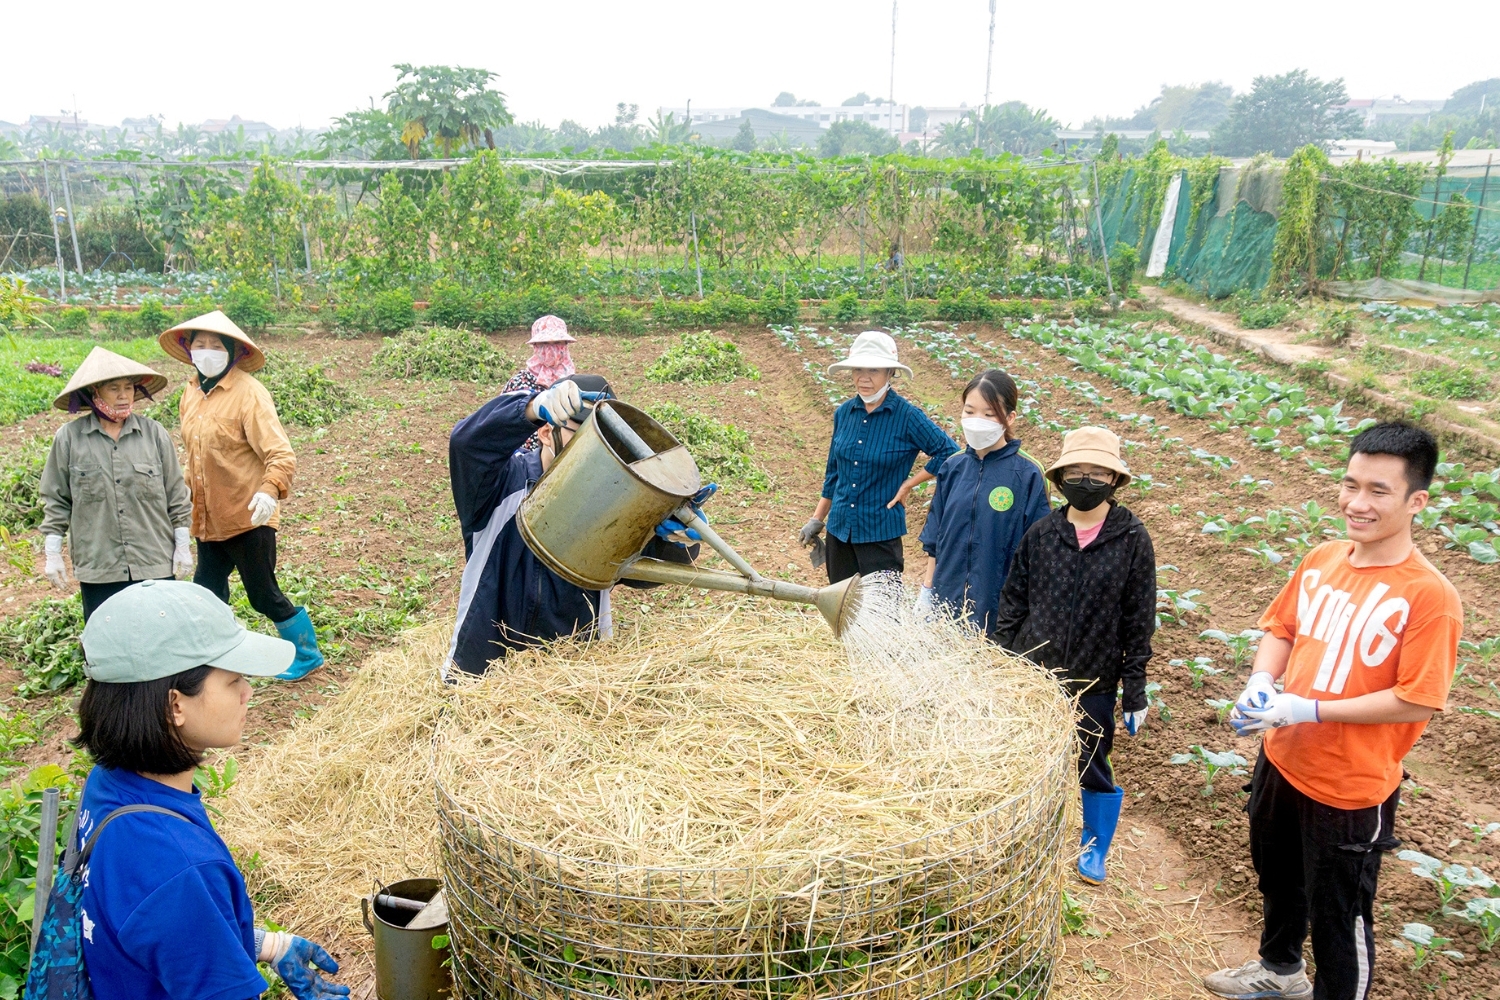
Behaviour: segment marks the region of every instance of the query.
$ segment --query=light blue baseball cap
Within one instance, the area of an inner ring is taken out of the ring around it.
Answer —
[[[295,658],[296,646],[289,641],[248,631],[233,615],[231,608],[206,589],[189,581],[147,580],[124,588],[101,604],[91,616],[81,635],[85,656],[84,674],[91,680],[106,683],[134,683],[165,678],[206,665],[249,676],[273,676],[286,670]]]

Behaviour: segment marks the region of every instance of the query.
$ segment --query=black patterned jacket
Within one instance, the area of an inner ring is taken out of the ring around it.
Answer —
[[[1146,666],[1152,655],[1151,639],[1155,630],[1156,572],[1154,549],[1146,527],[1132,512],[1110,500],[1111,508],[1096,540],[1081,551],[1065,505],[1031,527],[1022,540],[1001,594],[999,614],[990,637],[1005,647],[1057,672],[1073,693],[1114,694],[1117,683],[1123,686],[1122,710],[1138,711],[1146,706]]]

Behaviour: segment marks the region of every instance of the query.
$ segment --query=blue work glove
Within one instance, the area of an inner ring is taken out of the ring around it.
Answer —
[[[930,613],[933,609],[934,603],[934,588],[927,586],[920,586],[919,593],[914,608],[918,614]]]
[[[1235,707],[1241,715],[1247,712],[1264,709],[1278,694],[1274,680],[1268,672],[1258,671],[1251,674],[1243,691],[1236,700]]]
[[[684,537],[693,541],[701,541],[701,534],[696,530],[688,527],[674,516],[669,516],[655,528],[656,535],[664,540],[679,544],[686,544],[680,539]],[[706,522],[707,518],[700,507],[719,489],[717,484],[711,483],[704,486],[686,502],[695,515]]]
[[[339,970],[338,963],[319,945],[307,939],[285,932],[269,932],[257,929],[255,933],[259,960],[270,964],[297,1000],[332,1000],[350,995],[350,987],[325,981],[319,971],[334,974]]]
[[[1318,701],[1287,692],[1281,692],[1274,695],[1264,707],[1245,711],[1237,705],[1231,713],[1230,722],[1238,735],[1246,736],[1285,726],[1320,721]]]
[[[672,517],[668,517],[655,528],[655,534],[664,540],[677,544],[684,544],[680,537],[685,537],[694,541],[701,541],[701,536],[697,530],[688,527],[678,520]]]
[[[1122,719],[1128,734],[1134,737],[1145,723],[1149,708],[1148,706],[1137,711],[1122,711]]]

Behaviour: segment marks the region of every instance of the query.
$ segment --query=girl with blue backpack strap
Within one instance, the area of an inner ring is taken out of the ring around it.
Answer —
[[[80,703],[78,743],[97,761],[85,784],[53,891],[47,902],[26,985],[26,1000],[251,1000],[268,988],[256,961],[271,964],[297,1000],[331,1000],[348,995],[349,988],[326,980],[339,966],[323,948],[299,936],[256,928],[245,882],[228,848],[210,823],[192,776],[207,750],[234,746],[242,740],[252,676],[271,677],[287,669],[297,651],[291,642],[246,631],[211,591],[190,582],[148,580],[114,594],[94,611],[82,635],[88,683]]]

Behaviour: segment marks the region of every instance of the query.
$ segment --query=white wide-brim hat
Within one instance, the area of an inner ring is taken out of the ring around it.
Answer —
[[[136,384],[136,399],[150,398],[167,386],[168,380],[153,369],[96,345],[76,370],[61,393],[53,401],[54,408],[64,411],[70,411],[70,398],[75,391],[120,378],[132,378]]]
[[[912,369],[899,362],[895,342],[888,334],[877,331],[866,331],[859,334],[851,346],[848,358],[830,365],[827,371],[831,374],[835,371],[864,368],[877,369],[897,369],[912,377]]]

